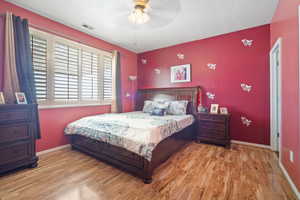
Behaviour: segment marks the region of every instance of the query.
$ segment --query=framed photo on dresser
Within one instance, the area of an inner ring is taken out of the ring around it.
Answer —
[[[3,92],[0,92],[0,104],[5,104],[5,101]]]
[[[15,94],[17,101],[18,104],[27,104],[27,100],[25,94],[26,93],[20,92],[16,92]]]

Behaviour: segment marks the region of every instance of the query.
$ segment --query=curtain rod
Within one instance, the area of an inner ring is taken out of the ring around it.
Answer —
[[[100,50],[108,52],[113,53],[113,50],[109,50],[100,48],[90,44],[85,43],[81,41],[74,37],[69,36],[65,34],[55,31],[42,27],[39,26],[31,23],[29,23],[29,26],[33,28],[38,29],[38,30],[47,32],[58,36],[63,37],[70,40],[80,43],[84,45],[90,46],[94,48],[96,48]],[[77,29],[76,31],[78,31]],[[85,32],[84,34],[86,34]],[[92,37],[94,37],[93,35]]]

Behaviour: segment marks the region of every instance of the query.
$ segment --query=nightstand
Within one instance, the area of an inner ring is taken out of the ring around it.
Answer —
[[[214,144],[221,145],[225,146],[226,148],[230,148],[230,138],[229,129],[230,119],[230,115],[203,113],[197,113],[196,116],[196,140],[199,144],[201,142]]]

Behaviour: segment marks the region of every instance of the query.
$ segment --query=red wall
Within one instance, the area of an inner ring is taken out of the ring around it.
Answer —
[[[132,52],[86,34],[68,27],[62,24],[58,23],[12,4],[0,0],[0,14],[8,11],[12,12],[16,15],[29,19],[30,23],[42,28],[67,35],[73,38],[76,38],[85,44],[106,50],[118,50],[121,54],[121,63],[122,83],[123,87],[122,88],[124,107],[124,111],[128,111],[132,110],[132,103],[131,99],[125,97],[126,92],[131,91],[135,91],[136,87],[135,85],[131,85],[128,79],[128,75],[137,75],[137,55]],[[40,110],[40,114],[42,134],[42,139],[38,140],[37,145],[37,150],[40,151],[69,143],[67,139],[63,134],[64,127],[67,123],[84,116],[101,113],[110,112],[110,106],[98,106],[96,107],[86,107],[74,108],[54,109]]]
[[[271,26],[271,45],[273,45],[280,36],[282,39],[282,162],[285,167],[300,191],[300,147],[299,124],[299,47],[299,36],[298,11],[299,1],[291,0],[280,0],[275,16],[273,18]],[[294,163],[289,162],[289,152],[291,149],[294,153]]]
[[[190,86],[195,86],[199,85],[203,88],[204,94],[204,105],[208,106],[213,103],[217,103],[221,106],[226,106],[232,115],[231,128],[231,135],[232,139],[248,142],[269,145],[270,141],[269,132],[269,60],[270,36],[269,25],[259,27],[250,29],[202,40],[187,43],[143,53],[138,55],[138,68],[139,88],[171,87]],[[192,82],[188,83],[174,84],[170,83],[170,66],[179,65],[182,64],[192,64]],[[248,93],[242,90],[241,83],[246,83],[253,86],[252,91]],[[251,47],[245,47],[240,40],[245,39],[255,40]],[[242,115],[253,121],[249,127],[242,124],[241,119]],[[205,92],[211,92],[217,95],[214,100],[208,99]],[[208,63],[218,64],[216,70],[210,70],[207,66]],[[183,53],[186,57],[182,61],[176,57],[178,53]],[[155,67],[161,70],[161,74],[156,74],[154,71]],[[148,64],[142,64],[141,59],[146,59]]]

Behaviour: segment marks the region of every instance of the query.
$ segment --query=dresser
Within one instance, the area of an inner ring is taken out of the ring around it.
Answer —
[[[196,116],[196,140],[199,144],[201,142],[214,144],[221,145],[226,146],[224,147],[230,148],[230,133],[230,115],[203,113],[197,113]]]
[[[21,167],[36,167],[38,159],[36,155],[35,144],[36,123],[36,119],[37,105],[30,104],[32,105],[0,105],[0,174]]]

